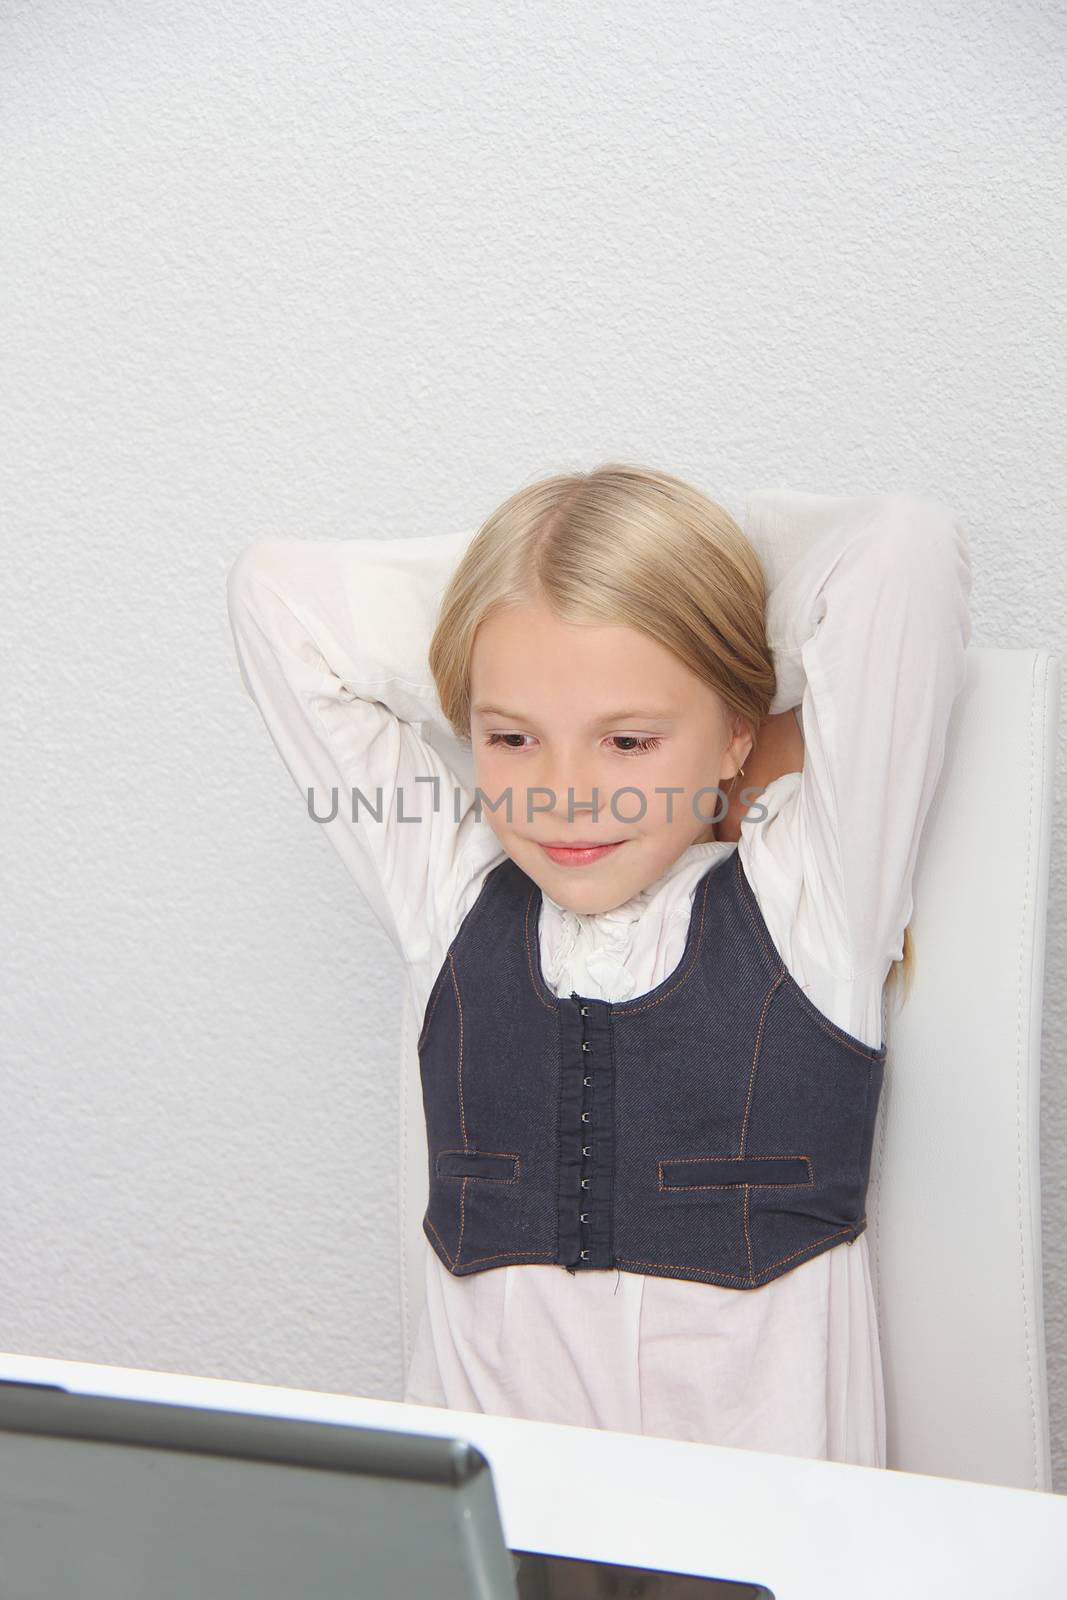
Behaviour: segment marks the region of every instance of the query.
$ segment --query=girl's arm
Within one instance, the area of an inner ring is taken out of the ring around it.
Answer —
[[[414,725],[429,720],[447,730],[426,659],[441,594],[471,534],[411,539],[258,540],[241,551],[228,575],[228,608],[242,684],[255,703],[284,762],[305,799],[310,788],[316,817],[330,816],[333,790],[337,790],[337,816],[321,824],[400,954],[409,962],[426,958],[436,909],[450,906],[473,825],[472,794],[462,791],[457,821],[455,794],[461,783]],[[352,788],[366,796],[352,820]]]
[[[801,703],[805,753],[796,794],[768,824],[760,844],[773,854],[799,850],[804,891],[825,951],[837,952],[837,976],[847,979],[876,970],[883,975],[902,952],[903,933],[913,911],[912,881],[921,832],[941,772],[948,721],[966,674],[965,651],[971,635],[969,608],[972,580],[967,533],[951,509],[933,499],[900,493],[860,498],[764,491],[750,497],[748,517],[783,547],[792,515],[797,515],[804,550],[778,580],[768,596],[767,623],[778,679],[772,714]]]

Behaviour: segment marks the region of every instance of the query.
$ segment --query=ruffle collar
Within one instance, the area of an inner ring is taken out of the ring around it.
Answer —
[[[580,941],[585,968],[605,999],[616,1003],[632,998],[637,982],[630,968],[636,926],[668,880],[699,858],[720,854],[724,845],[717,840],[690,845],[660,877],[615,908],[599,913],[580,913],[563,906],[542,890],[542,899],[549,956],[544,973],[548,982],[558,993],[563,975],[571,965]],[[691,908],[683,900],[675,915],[689,917]]]

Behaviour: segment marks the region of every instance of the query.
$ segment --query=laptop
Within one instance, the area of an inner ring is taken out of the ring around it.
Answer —
[[[472,1442],[453,1438],[80,1393],[52,1384],[0,1378],[0,1594],[7,1600],[225,1600],[421,1600],[589,1600],[611,1594],[670,1600],[775,1600],[771,1590],[761,1585],[507,1548],[488,1459]]]

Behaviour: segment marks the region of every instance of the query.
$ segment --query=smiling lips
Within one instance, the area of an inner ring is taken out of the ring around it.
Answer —
[[[584,842],[554,845],[544,844],[542,848],[552,861],[558,864],[568,866],[583,866],[607,857],[625,841],[615,841],[604,845]]]

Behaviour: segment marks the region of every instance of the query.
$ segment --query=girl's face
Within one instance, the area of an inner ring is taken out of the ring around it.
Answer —
[[[653,882],[693,843],[715,839],[714,821],[725,814],[726,800],[714,791],[728,787],[753,744],[742,723],[730,718],[720,698],[663,646],[632,627],[565,623],[540,600],[496,612],[478,628],[471,661],[471,741],[476,783],[483,795],[481,812],[509,856],[557,903],[584,915],[611,910]],[[586,863],[552,859],[545,845],[590,843],[618,846]]]

